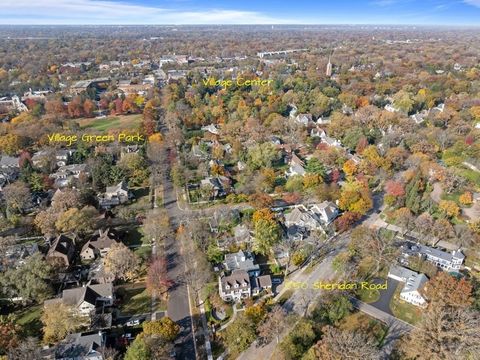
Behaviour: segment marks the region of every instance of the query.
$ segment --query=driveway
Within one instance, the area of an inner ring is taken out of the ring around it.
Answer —
[[[387,288],[385,289],[379,290],[380,298],[376,302],[368,304],[386,313],[393,316],[393,314],[390,308],[390,303],[394,293],[399,283],[399,281],[389,278],[387,278]]]

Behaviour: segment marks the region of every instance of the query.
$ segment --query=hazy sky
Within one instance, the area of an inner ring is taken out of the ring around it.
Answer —
[[[325,0],[247,0],[235,1],[203,0],[199,1],[183,0],[160,1],[156,0],[0,0],[0,24],[283,24],[399,24],[480,25],[480,0]]]

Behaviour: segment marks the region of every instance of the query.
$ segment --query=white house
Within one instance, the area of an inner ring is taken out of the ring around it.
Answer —
[[[219,277],[219,293],[221,298],[225,301],[239,301],[242,299],[248,298],[252,295],[251,291],[250,278],[247,272],[242,270],[233,271],[231,275]]]
[[[114,186],[107,187],[105,193],[101,194],[97,196],[99,202],[99,206],[103,208],[109,208],[118,205],[123,204],[129,200],[132,196],[125,181],[123,181],[118,184]]]
[[[289,163],[289,168],[287,172],[286,170],[286,175],[289,176],[293,176],[297,175],[304,176],[306,173],[305,167],[305,163],[295,154],[293,153]]]
[[[311,206],[310,211],[317,215],[323,223],[328,224],[329,224],[338,216],[339,212],[339,210],[337,206],[332,202],[328,201],[325,201],[319,204],[315,204]]]
[[[408,258],[410,256],[419,256],[441,268],[442,270],[447,271],[458,271],[461,267],[465,258],[464,254],[460,250],[456,250],[451,252],[444,251],[424,245],[407,242],[403,248],[403,255]]]
[[[310,114],[298,114],[295,118],[295,120],[296,122],[301,124],[305,126],[312,122],[312,115]]]
[[[294,226],[311,231],[323,228],[322,227],[320,220],[315,214],[308,210],[305,206],[301,205],[301,206],[295,208],[289,213],[285,215],[285,220],[284,222],[287,228]]]
[[[424,285],[428,282],[428,278],[423,274],[417,273],[413,271],[403,267],[395,265],[391,267],[387,276],[400,282],[404,283],[404,287],[402,289],[400,293],[400,298],[405,301],[419,307],[425,307],[427,304],[425,299],[420,292]]]
[[[73,307],[82,315],[89,315],[95,312],[98,307],[113,306],[114,298],[113,283],[106,283],[104,284],[89,285],[82,287],[64,290],[63,289],[62,297],[57,299],[46,300],[44,305],[62,303]]]

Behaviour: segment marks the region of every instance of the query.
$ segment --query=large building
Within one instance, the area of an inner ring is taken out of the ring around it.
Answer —
[[[451,271],[458,272],[465,258],[464,254],[460,250],[456,250],[449,253],[449,252],[444,251],[420,244],[416,244],[411,242],[407,242],[403,247],[403,255],[407,258],[410,256],[418,256],[434,264],[440,268],[445,271]]]
[[[400,298],[405,301],[416,306],[423,307],[427,306],[426,299],[421,295],[421,290],[428,281],[428,278],[423,274],[421,274],[400,266],[392,266],[389,271],[388,276],[389,277],[400,282],[404,283],[404,287],[402,289],[400,293]]]

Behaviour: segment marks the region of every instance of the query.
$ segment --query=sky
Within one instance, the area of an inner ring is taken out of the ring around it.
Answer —
[[[65,24],[69,25],[84,24],[236,24],[404,24],[427,25],[453,25],[480,26],[480,0],[237,0],[172,0],[168,1],[158,0],[0,0],[0,24]]]

